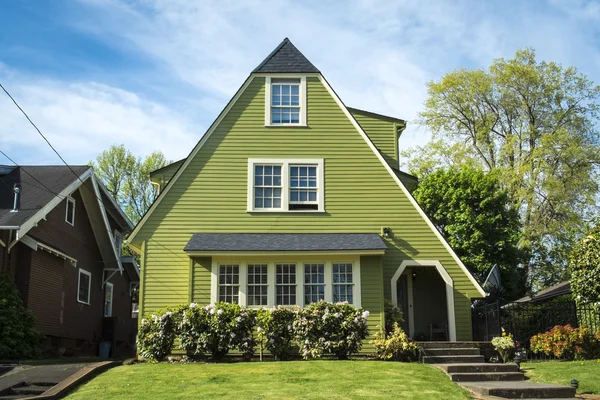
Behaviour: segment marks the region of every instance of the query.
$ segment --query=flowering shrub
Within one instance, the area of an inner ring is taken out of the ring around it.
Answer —
[[[142,319],[138,332],[137,341],[138,352],[142,358],[152,361],[161,361],[171,353],[176,335],[176,315],[169,309],[164,311],[158,311],[150,316]]]
[[[393,361],[413,361],[417,360],[419,347],[416,342],[412,341],[397,323],[393,323],[393,327],[392,332],[388,334],[384,331],[380,331],[375,334],[373,340],[370,342],[375,346],[376,352],[375,356],[379,359]]]
[[[533,336],[530,340],[531,350],[535,353],[543,353],[547,355],[553,355],[558,358],[563,358],[571,360],[576,359],[594,358],[598,356],[600,352],[600,331],[595,333],[591,332],[587,326],[582,326],[579,328],[574,328],[569,324],[564,326],[556,326],[549,331]]]
[[[256,342],[252,334],[257,321],[256,316],[256,311],[249,309],[243,308],[236,304],[224,303],[202,307],[192,302],[191,306],[182,308],[182,316],[178,331],[181,344],[188,355],[210,354],[213,359],[219,359],[223,357],[233,348],[239,350],[245,359],[251,358],[254,353]]]
[[[362,347],[362,342],[368,334],[367,321],[370,312],[357,309],[347,303],[330,303],[323,301],[311,304],[303,309],[297,309],[293,326],[295,337],[304,359],[317,358],[327,354],[332,354],[341,359],[347,358],[349,354],[358,352]]]
[[[296,311],[287,307],[279,306],[267,310],[263,309],[258,312],[258,335],[261,341],[265,343],[265,348],[274,356],[276,360],[284,360],[289,356],[293,348],[293,342],[294,337],[293,326],[294,320],[296,316]]]
[[[514,353],[515,347],[515,343],[511,334],[506,333],[506,332],[502,327],[502,335],[499,337],[494,337],[491,342],[494,347],[498,352],[502,358],[504,362],[508,362],[512,360]]]

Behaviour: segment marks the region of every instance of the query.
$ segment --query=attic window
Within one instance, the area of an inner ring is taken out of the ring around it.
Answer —
[[[66,212],[65,221],[71,225],[75,226],[74,225],[75,219],[74,221],[75,215],[75,199],[68,197],[66,200]]]
[[[266,77],[266,86],[265,125],[270,126],[306,126],[306,80],[304,77],[296,78],[274,78]]]

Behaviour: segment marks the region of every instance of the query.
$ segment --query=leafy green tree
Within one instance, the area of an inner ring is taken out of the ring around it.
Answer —
[[[553,62],[538,62],[532,49],[518,50],[513,59],[495,59],[488,71],[461,69],[448,73],[439,80],[428,84],[428,98],[419,121],[433,132],[433,142],[424,148],[407,150],[409,171],[422,177],[438,166],[476,165],[486,170],[496,171],[503,187],[507,188],[523,222],[524,230],[520,244],[521,248],[531,250],[528,265],[533,285],[544,286],[567,276],[568,249],[578,234],[587,230],[587,223],[597,212],[596,196],[599,188],[600,140],[597,129],[600,88],[572,67],[565,68]]]
[[[508,191],[501,188],[497,172],[487,173],[481,170],[466,166],[459,169],[438,169],[425,177],[414,192],[414,197],[467,267],[481,282],[494,265],[500,266],[506,298],[515,298],[523,294],[525,287],[522,274],[523,270],[518,268],[523,258],[523,252],[519,249],[518,244],[522,228],[519,216],[511,201]]]
[[[172,162],[167,160],[162,152],[156,151],[142,159],[141,156],[137,158],[122,144],[112,146],[98,155],[95,161],[90,162],[97,175],[112,196],[116,199],[132,222],[137,223],[149,208],[157,195],[156,189],[150,182],[148,177],[151,172],[167,165]]]
[[[571,280],[571,289],[573,295],[578,301],[600,305],[600,224],[593,229],[579,242],[574,247],[570,258]]]

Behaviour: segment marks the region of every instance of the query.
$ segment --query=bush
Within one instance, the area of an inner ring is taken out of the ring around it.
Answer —
[[[276,360],[284,360],[288,358],[293,349],[293,340],[294,338],[293,325],[296,315],[296,311],[287,307],[281,306],[267,310],[263,309],[258,312],[258,326],[257,330],[261,341],[265,343],[265,348],[274,356]]]
[[[303,309],[297,309],[293,326],[295,337],[304,359],[317,358],[327,354],[335,355],[339,359],[346,359],[350,354],[358,352],[362,347],[362,341],[368,336],[367,319],[370,312],[357,309],[347,303],[330,303],[323,301],[311,304]]]
[[[177,316],[169,309],[164,311],[159,311],[147,317],[142,319],[138,332],[137,345],[139,355],[143,358],[152,361],[162,361],[171,353],[174,345],[174,340],[176,336],[176,320]]]
[[[11,359],[36,358],[40,355],[43,336],[34,327],[35,322],[33,315],[23,304],[18,291],[11,278],[8,274],[0,273],[0,359]]]
[[[532,352],[537,353],[543,353],[549,356],[553,356],[570,360],[580,360],[588,358],[594,358],[600,356],[600,332],[593,333],[586,325],[579,328],[574,328],[570,325],[564,326],[556,326],[549,331],[533,336],[530,340],[530,347]]]
[[[515,343],[511,334],[506,333],[506,332],[502,327],[502,335],[499,337],[494,337],[491,342],[495,349],[498,352],[505,363],[511,361],[514,355],[515,347]]]
[[[256,342],[253,336],[253,331],[257,321],[255,310],[243,308],[236,304],[222,303],[201,307],[193,303],[188,307],[183,307],[181,322],[178,329],[180,341],[187,354],[191,356],[195,355],[210,354],[212,359],[217,360],[222,358],[233,348],[239,350],[245,359],[250,359],[254,354]]]
[[[395,329],[395,324],[400,324],[404,322],[403,312],[401,308],[393,303],[391,300],[386,299],[384,304],[385,320],[385,332],[388,334],[392,333]]]
[[[412,341],[399,325],[398,323],[393,323],[392,330],[389,334],[384,331],[377,332],[371,342],[375,346],[376,352],[376,358],[389,361],[413,361],[417,360],[419,347],[416,342]]]

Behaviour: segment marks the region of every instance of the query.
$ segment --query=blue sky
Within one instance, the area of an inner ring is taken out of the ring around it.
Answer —
[[[186,156],[254,67],[286,36],[320,69],[347,105],[414,121],[426,97],[426,83],[456,68],[486,68],[495,57],[512,57],[518,48],[535,47],[539,59],[573,66],[600,84],[600,2],[579,0],[379,1],[306,1],[68,0],[42,1],[26,0],[5,2],[0,17],[0,80],[70,164],[86,163],[111,144],[123,143],[137,155],[143,156],[158,148],[173,160]],[[5,95],[0,92],[0,148],[20,164],[52,164],[60,162]],[[399,142],[402,148],[426,144],[430,137],[427,129],[411,124]],[[10,163],[0,155],[0,163]]]

